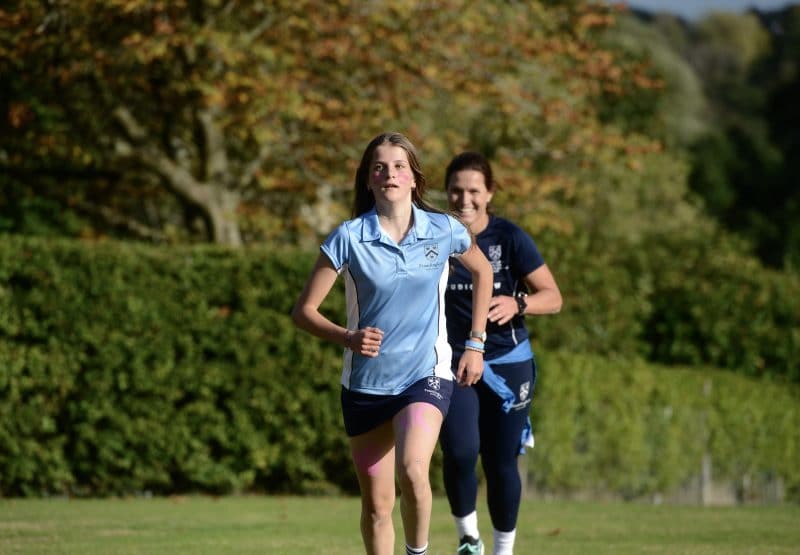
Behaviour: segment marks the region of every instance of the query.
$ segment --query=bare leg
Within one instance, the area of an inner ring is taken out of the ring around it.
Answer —
[[[394,432],[396,438],[398,483],[401,494],[401,514],[403,522],[406,544],[413,547],[422,547],[428,542],[432,502],[432,497],[429,473],[430,463],[438,437],[442,421],[442,413],[435,407],[427,403],[411,403],[393,418]]]
[[[392,512],[395,500],[395,483],[394,474],[395,458],[394,435],[391,422],[388,421],[369,432],[350,438],[351,452],[360,487],[362,505],[360,527],[367,555],[391,555],[394,550],[395,537],[392,519]]]

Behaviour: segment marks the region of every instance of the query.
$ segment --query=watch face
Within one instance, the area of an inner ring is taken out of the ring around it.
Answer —
[[[480,332],[472,331],[470,335],[470,337],[478,338],[479,339],[484,342],[486,341],[487,335],[485,331],[484,332]]]

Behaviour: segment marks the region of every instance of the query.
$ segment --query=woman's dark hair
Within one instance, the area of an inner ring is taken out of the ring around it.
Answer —
[[[486,187],[489,192],[494,191],[496,187],[490,163],[482,154],[470,151],[466,151],[454,157],[447,167],[444,182],[444,186],[446,191],[453,175],[461,171],[468,170],[472,170],[477,171],[483,174]]]
[[[380,146],[386,144],[402,148],[406,151],[408,159],[414,178],[416,186],[412,191],[412,202],[419,208],[432,212],[442,212],[427,203],[423,198],[426,187],[426,180],[419,163],[415,146],[403,135],[396,132],[387,132],[379,135],[370,141],[364,152],[360,163],[355,175],[354,189],[355,193],[352,216],[357,217],[372,209],[376,203],[372,192],[368,186],[370,170],[373,160],[375,150]]]

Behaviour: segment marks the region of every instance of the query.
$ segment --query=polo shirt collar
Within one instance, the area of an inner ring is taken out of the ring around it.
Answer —
[[[428,212],[412,204],[412,210],[414,222],[412,228],[409,232],[407,239],[410,238],[417,240],[424,239],[428,239],[433,237],[431,222]],[[363,220],[362,224],[361,237],[362,241],[371,241],[380,239],[382,232],[375,207],[362,216]]]

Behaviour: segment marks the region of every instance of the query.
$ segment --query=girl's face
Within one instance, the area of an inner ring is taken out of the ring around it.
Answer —
[[[487,188],[484,175],[480,171],[468,169],[460,171],[452,175],[448,183],[447,191],[450,208],[456,213],[465,224],[469,226],[471,231],[476,234],[485,229],[489,222],[488,207],[493,195]]]
[[[406,151],[401,147],[388,144],[383,144],[376,148],[373,157],[369,175],[369,186],[377,202],[382,201],[393,203],[406,200],[411,201],[412,190],[416,187],[414,175],[410,165]]]

